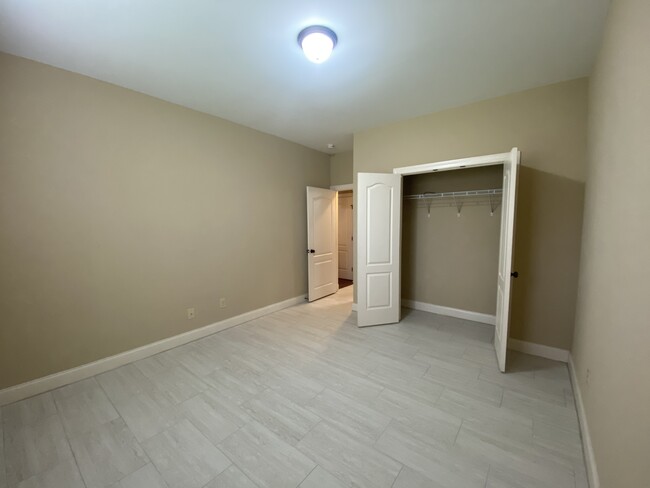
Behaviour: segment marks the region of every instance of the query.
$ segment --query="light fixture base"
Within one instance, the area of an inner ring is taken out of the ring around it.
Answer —
[[[316,33],[323,34],[330,38],[333,43],[333,47],[335,47],[338,41],[336,33],[331,29],[327,27],[323,26],[316,25],[312,25],[301,30],[297,37],[298,45],[302,47],[302,42],[308,35]]]
[[[316,25],[312,25],[301,30],[297,39],[299,45],[308,59],[317,64],[323,63],[329,58],[338,41],[337,36],[334,31],[324,26]]]

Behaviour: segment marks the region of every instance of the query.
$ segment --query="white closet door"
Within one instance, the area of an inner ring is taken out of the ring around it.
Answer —
[[[310,302],[338,291],[338,277],[337,192],[326,189],[311,187],[307,187],[307,235],[308,247],[307,251],[308,267],[308,298]]]
[[[357,180],[357,246],[357,292],[358,307],[357,319],[359,327],[400,322],[400,254],[401,232],[402,175],[389,174],[359,173]]]
[[[496,322],[494,342],[499,368],[503,373],[506,369],[506,360],[510,315],[512,270],[514,251],[514,239],[516,204],[518,173],[520,154],[517,148],[513,148],[509,159],[504,162],[503,185],[500,247],[499,254],[497,298]]]

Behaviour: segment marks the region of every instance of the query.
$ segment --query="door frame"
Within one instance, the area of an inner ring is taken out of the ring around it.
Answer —
[[[350,215],[349,241],[350,253],[353,257],[356,250],[353,236],[354,234],[354,193],[353,189],[346,190],[345,188],[337,190],[337,202],[339,219],[337,221],[337,227],[340,232],[341,220],[340,218],[341,214],[341,194],[347,195],[349,194],[352,200]],[[351,272],[349,270],[349,278],[342,278],[348,280],[353,281],[354,275],[354,264],[350,263]],[[339,269],[339,279],[341,279],[340,268]],[[341,262],[339,255],[339,266]],[[337,185],[340,186],[349,186],[347,185]],[[340,238],[339,240],[339,246],[341,243]]]
[[[503,164],[510,162],[520,161],[520,152],[517,147],[513,147],[510,152],[451,160],[432,163],[427,163],[402,167],[394,168],[392,173],[404,176],[451,170],[458,170]],[[505,352],[503,356],[503,365],[500,360],[499,369],[505,373]],[[505,351],[510,337],[506,337],[503,347]],[[512,260],[514,261],[514,245],[511,251]],[[496,329],[499,325],[497,320],[495,327],[495,338],[496,336]],[[514,242],[514,234],[510,238],[510,242]],[[499,302],[498,293],[496,299],[498,308]],[[508,312],[510,314],[511,302]],[[510,292],[511,285],[507,288]],[[502,219],[501,225],[505,224]],[[514,205],[516,206],[516,196]],[[513,261],[510,265],[512,268]],[[499,357],[498,351],[496,356]],[[510,322],[508,317],[507,322]]]
[[[451,160],[433,163],[427,163],[403,167],[394,168],[392,173],[404,175],[403,176],[420,174],[432,172],[472,168],[477,167],[502,164],[510,160],[512,155],[512,150],[510,152]],[[517,148],[513,148],[515,151]]]
[[[330,189],[338,192],[343,191],[347,191],[349,190],[354,192],[354,183],[349,183],[351,184],[330,185]],[[356,209],[353,209],[352,216],[352,229],[353,235],[356,230]],[[354,243],[353,246],[353,272],[352,274],[354,282],[354,272],[356,261],[356,249],[354,249]],[[357,306],[356,302],[352,302],[352,310],[355,311],[357,310]]]

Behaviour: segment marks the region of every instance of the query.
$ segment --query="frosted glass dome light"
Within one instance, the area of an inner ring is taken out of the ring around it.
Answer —
[[[323,26],[311,26],[302,30],[298,36],[298,43],[301,47],[307,59],[314,63],[320,64],[327,60],[330,56],[337,42],[337,35],[330,29]]]

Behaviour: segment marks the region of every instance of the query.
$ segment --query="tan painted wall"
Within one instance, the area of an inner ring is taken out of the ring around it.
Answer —
[[[648,54],[650,43],[650,3],[646,0],[615,0],[611,7],[603,45],[591,83],[589,113],[589,158],[577,319],[572,353],[589,425],[602,488],[637,488],[650,486],[650,316],[650,130],[650,65]]]
[[[306,292],[306,261],[305,186],[329,187],[329,156],[250,129],[115,86],[16,57],[0,54],[0,388],[5,387],[86,363],[301,294]],[[185,308],[196,307],[196,319],[187,321]],[[218,309],[219,297],[227,297],[227,309]]]
[[[331,156],[330,161],[330,175],[331,185],[337,185],[352,184],[353,180],[353,152],[350,151],[339,153]]]
[[[409,120],[355,134],[354,139],[354,174],[361,172],[389,172],[395,167],[439,161],[463,157],[505,152],[516,146],[522,151],[519,206],[517,220],[515,268],[520,272],[520,278],[514,282],[511,337],[563,349],[569,349],[572,341],[579,258],[586,156],[587,79],[579,79],[547,86]]]
[[[430,211],[418,201],[406,200],[403,209],[402,252],[402,298],[492,315],[496,314],[497,277],[500,223],[500,206],[492,217],[488,206],[465,206],[458,217],[456,207],[431,207]],[[408,176],[404,178],[404,194],[501,188],[504,168],[500,165],[464,170]]]

